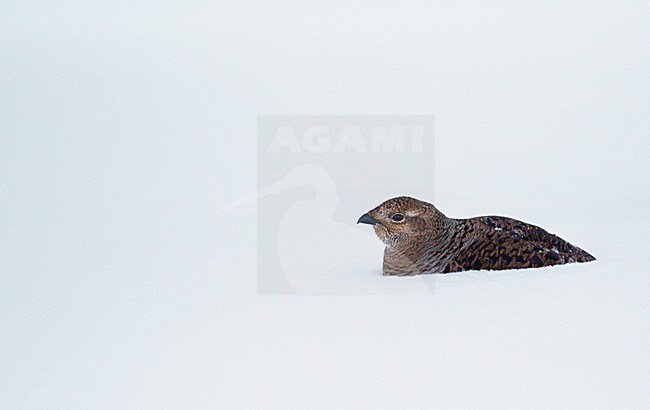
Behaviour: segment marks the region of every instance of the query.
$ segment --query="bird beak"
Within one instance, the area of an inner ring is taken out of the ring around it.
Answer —
[[[358,219],[357,224],[362,223],[366,224],[375,225],[379,224],[379,221],[378,221],[373,218],[367,213],[363,215]]]

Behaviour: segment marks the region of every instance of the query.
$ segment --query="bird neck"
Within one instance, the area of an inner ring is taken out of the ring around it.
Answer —
[[[384,253],[384,274],[391,275],[413,275],[423,273],[423,271],[442,269],[447,261],[446,255],[449,241],[456,229],[457,220],[448,218],[439,211],[435,218],[431,220],[432,225],[420,234],[406,238],[394,244],[386,246]]]

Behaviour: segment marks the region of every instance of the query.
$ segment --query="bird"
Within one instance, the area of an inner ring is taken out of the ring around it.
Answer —
[[[584,250],[537,226],[504,216],[483,216],[464,219],[449,218],[431,204],[411,197],[403,196],[390,199],[361,216],[356,223],[371,224],[377,236],[385,245],[382,273],[386,276],[410,276],[432,273],[441,274],[474,270],[497,270],[533,268],[579,262],[589,262],[597,259]]]

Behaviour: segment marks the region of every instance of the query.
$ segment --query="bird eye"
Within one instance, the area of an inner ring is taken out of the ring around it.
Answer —
[[[392,221],[397,222],[402,222],[404,219],[404,215],[399,213],[396,213],[391,217]]]

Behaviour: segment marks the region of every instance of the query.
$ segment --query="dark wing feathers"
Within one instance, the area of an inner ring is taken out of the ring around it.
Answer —
[[[593,256],[581,249],[537,226],[510,218],[498,216],[487,216],[462,220],[470,225],[467,230],[473,233],[472,238],[454,257],[454,263],[450,263],[446,271],[489,269],[498,270],[548,266],[574,262],[585,262],[595,260]]]

